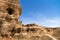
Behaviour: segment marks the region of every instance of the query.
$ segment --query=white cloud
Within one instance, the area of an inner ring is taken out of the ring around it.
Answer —
[[[58,20],[50,19],[45,21],[48,23],[55,24],[59,23],[59,21]]]
[[[35,20],[35,24],[36,23],[43,26],[50,27],[60,27],[60,18],[59,17],[55,17],[51,18],[47,17],[42,14],[41,13],[41,17],[40,15],[36,16],[34,16],[33,20],[35,18],[34,22]]]
[[[60,18],[55,18],[51,19],[46,19],[42,21],[42,25],[46,26],[47,27],[60,27]]]

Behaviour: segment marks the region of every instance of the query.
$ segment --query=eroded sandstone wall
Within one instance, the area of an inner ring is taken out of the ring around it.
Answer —
[[[21,11],[20,0],[0,0],[0,35],[3,36],[7,35],[10,36],[11,34],[11,30],[16,29],[20,27],[21,27],[21,23],[22,22],[18,21],[19,16],[21,15]]]

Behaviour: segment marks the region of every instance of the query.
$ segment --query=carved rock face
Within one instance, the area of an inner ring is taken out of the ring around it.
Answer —
[[[3,18],[7,16],[10,16],[10,18],[15,17],[13,18],[18,19],[21,14],[21,6],[19,4],[19,0],[16,1],[16,0],[11,1],[13,0],[0,0],[0,17],[4,17]]]
[[[19,3],[19,0],[0,0],[0,23],[1,21],[0,26],[0,34],[3,35],[9,35],[10,37],[11,33],[11,29],[12,31],[14,27],[15,29],[14,30],[20,27],[21,25],[19,23],[18,19],[21,14],[21,7]]]
[[[18,19],[21,14],[21,8],[17,6],[18,7],[11,6],[13,7],[9,7],[5,10],[7,10],[7,14],[12,18],[13,17],[16,19]]]

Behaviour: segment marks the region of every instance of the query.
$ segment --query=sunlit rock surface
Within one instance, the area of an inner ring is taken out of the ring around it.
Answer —
[[[0,36],[1,36],[1,40],[3,40],[3,38],[4,38],[4,40],[9,40],[3,37],[9,37],[9,38],[13,37],[15,33],[18,33],[16,31],[19,30],[20,27],[22,27],[21,22],[20,21],[18,21],[19,16],[21,15],[21,6],[20,6],[19,0],[0,0]],[[10,39],[9,39],[10,40]],[[12,39],[11,39],[12,40]]]

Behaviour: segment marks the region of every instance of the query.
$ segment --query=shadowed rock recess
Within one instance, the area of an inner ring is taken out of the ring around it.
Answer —
[[[20,0],[0,0],[0,40],[60,40],[60,28],[45,28],[44,26],[40,26],[35,24],[29,24],[25,25],[21,23],[23,22],[19,21],[18,20],[19,16],[21,15],[21,11],[22,9],[20,5]]]

